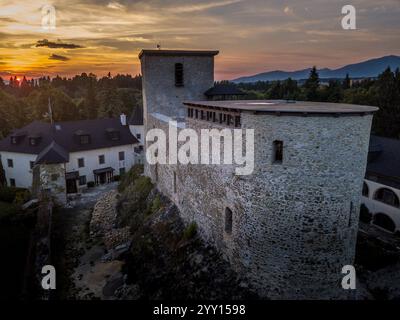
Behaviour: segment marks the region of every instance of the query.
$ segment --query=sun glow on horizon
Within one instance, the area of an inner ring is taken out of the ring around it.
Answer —
[[[98,2],[93,0],[52,0],[56,11],[56,29],[47,31],[41,27],[43,0],[32,0],[27,3],[21,0],[0,0],[0,76],[4,78],[12,76],[35,78],[43,76],[54,76],[70,77],[76,74],[93,73],[99,77],[109,74],[140,74],[140,67],[137,55],[142,48],[155,48],[158,43],[165,49],[215,49],[221,52],[216,59],[216,80],[229,79],[256,73],[275,70],[296,70],[313,66],[334,68],[359,61],[391,54],[400,54],[400,37],[397,31],[400,26],[400,6],[397,0],[386,0],[384,5],[378,7],[373,0],[366,0],[356,6],[358,10],[359,29],[350,32],[340,29],[341,6],[334,1],[320,5],[318,0],[300,0],[284,4],[273,1],[257,0],[175,0],[167,1],[155,0],[150,3],[142,0],[133,2],[121,1]],[[316,2],[311,7],[310,2]]]

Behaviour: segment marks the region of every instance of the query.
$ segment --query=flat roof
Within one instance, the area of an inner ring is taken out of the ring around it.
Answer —
[[[214,56],[220,53],[218,52],[220,51],[212,50],[168,50],[148,49],[143,49],[139,54],[139,59],[141,59],[143,55],[162,56]]]
[[[282,100],[225,100],[223,101],[187,101],[183,102],[186,106],[210,108],[223,109],[227,109],[235,111],[246,111],[255,113],[300,114],[366,114],[375,112],[379,110],[377,107],[337,103],[315,102],[290,101]]]

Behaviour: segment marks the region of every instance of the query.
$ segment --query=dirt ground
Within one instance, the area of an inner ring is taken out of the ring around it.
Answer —
[[[91,299],[108,299],[103,293],[103,288],[111,276],[119,273],[123,262],[118,261],[102,262],[101,259],[106,252],[105,246],[100,240],[91,238],[89,232],[89,225],[93,208],[96,202],[106,193],[117,188],[117,183],[97,187],[89,190],[78,198],[71,201],[69,207],[56,210],[53,217],[52,242],[52,255],[53,263],[56,267],[57,279],[57,288],[53,296],[54,299],[76,299],[80,300]]]

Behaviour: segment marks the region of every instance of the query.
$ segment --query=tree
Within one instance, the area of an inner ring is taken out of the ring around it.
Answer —
[[[289,78],[283,82],[282,89],[282,94],[283,94],[282,98],[288,100],[297,100],[298,90],[297,82],[293,80],[290,78]]]
[[[346,74],[346,76],[342,83],[342,88],[345,90],[349,89],[351,86],[351,81],[349,75],[350,74]]]
[[[4,78],[0,77],[0,89],[4,89],[5,88],[5,84],[3,79]]]
[[[319,97],[318,91],[320,83],[319,75],[315,66],[311,69],[309,77],[306,81],[304,85],[306,99],[309,101],[318,101]]]
[[[96,97],[95,86],[93,78],[89,83],[84,100],[83,105],[84,110],[82,110],[82,113],[86,119],[93,119],[97,118],[97,115],[99,107],[98,101]]]
[[[22,82],[21,81],[20,92],[20,96],[24,96],[22,97],[28,96],[32,89],[29,82],[28,81],[24,75]]]

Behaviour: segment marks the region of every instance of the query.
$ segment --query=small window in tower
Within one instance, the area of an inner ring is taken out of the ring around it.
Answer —
[[[181,63],[176,63],[175,66],[175,85],[176,87],[180,87],[184,86],[184,79],[183,68],[183,64]]]
[[[273,162],[274,164],[278,164],[282,163],[283,159],[283,141],[279,141],[277,140],[273,142]]]
[[[225,211],[225,232],[228,234],[232,234],[233,216],[232,210],[228,208],[226,208]]]
[[[174,193],[178,192],[177,191],[177,181],[176,172],[174,172],[173,181],[173,185]]]

